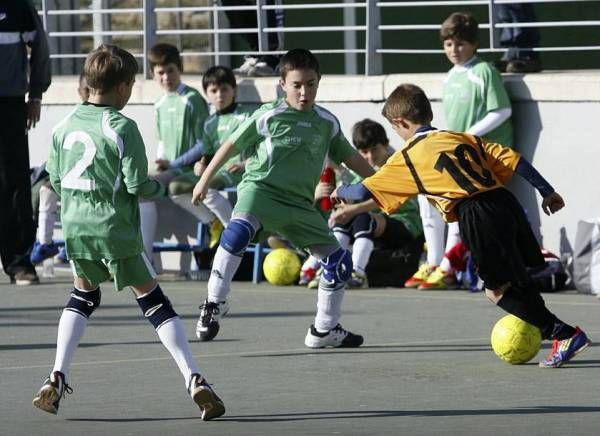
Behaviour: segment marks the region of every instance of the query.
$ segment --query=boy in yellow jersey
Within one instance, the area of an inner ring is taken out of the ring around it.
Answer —
[[[543,338],[553,340],[553,347],[548,358],[540,362],[540,367],[558,367],[586,348],[591,342],[582,330],[564,323],[548,310],[539,292],[529,278],[526,267],[544,266],[544,260],[537,242],[519,202],[504,186],[516,171],[539,191],[543,198],[542,208],[546,214],[554,213],[564,207],[563,199],[530,163],[513,150],[494,143],[485,142],[479,137],[471,134],[437,130],[430,125],[433,117],[430,103],[423,91],[415,85],[404,84],[397,87],[387,100],[382,112],[393,128],[406,142],[375,175],[365,179],[359,184],[341,186],[334,191],[331,197],[336,203],[342,200],[363,201],[371,199],[386,213],[391,213],[416,194],[424,194],[441,213],[447,222],[458,221],[462,239],[471,251],[479,273],[485,284],[486,296],[504,310],[539,328]]]

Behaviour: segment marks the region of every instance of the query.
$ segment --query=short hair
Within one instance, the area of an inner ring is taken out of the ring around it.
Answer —
[[[452,39],[466,41],[472,44],[475,44],[479,42],[479,30],[477,21],[470,12],[455,12],[448,17],[442,24],[440,32],[440,38],[442,42],[448,39]]]
[[[401,117],[418,124],[427,125],[431,123],[433,116],[430,102],[422,89],[415,85],[411,84],[401,84],[395,89],[387,99],[382,110],[382,114],[390,123],[393,119]]]
[[[95,90],[101,95],[112,90],[121,83],[131,84],[135,79],[138,69],[137,61],[131,53],[115,45],[107,44],[102,44],[88,55],[85,62],[83,72],[88,87]]]
[[[383,126],[379,123],[370,119],[363,119],[352,126],[352,141],[355,147],[360,150],[368,149],[380,144],[385,146],[389,144],[389,140]]]
[[[232,70],[225,66],[213,66],[208,69],[205,73],[202,78],[202,85],[205,92],[210,85],[214,85],[219,86],[226,84],[228,84],[235,89],[237,86],[236,78]]]
[[[317,58],[308,49],[296,48],[291,50],[290,50],[281,57],[279,65],[280,78],[285,79],[289,71],[303,69],[314,70],[320,78],[320,67]]]
[[[176,46],[166,43],[158,43],[151,48],[148,54],[148,60],[151,72],[153,71],[155,66],[160,65],[175,64],[178,68],[180,72],[183,72],[183,62],[179,51]]]

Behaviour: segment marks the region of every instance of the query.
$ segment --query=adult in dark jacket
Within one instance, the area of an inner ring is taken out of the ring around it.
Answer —
[[[48,44],[43,26],[31,0],[3,0],[0,5],[0,85],[0,256],[4,270],[13,284],[25,285],[40,282],[30,259],[30,251],[35,238],[35,229],[32,216],[28,140],[27,132],[39,122],[42,95],[48,88],[51,80]],[[31,52],[28,60],[28,46]]]

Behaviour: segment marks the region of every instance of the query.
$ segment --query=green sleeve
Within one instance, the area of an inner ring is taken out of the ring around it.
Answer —
[[[164,195],[165,189],[158,181],[148,178],[148,165],[144,143],[140,133],[136,125],[132,123],[131,125],[127,125],[124,133],[122,136],[124,144],[123,148],[122,169],[124,184],[128,193],[144,198],[150,198]]]
[[[195,139],[194,143],[203,138],[204,128],[204,124],[209,114],[208,106],[206,102],[199,93],[194,96],[192,103],[194,108],[193,123],[194,140]]]
[[[231,142],[235,145],[235,149],[240,153],[249,148],[256,146],[261,140],[261,136],[257,128],[256,121],[259,115],[255,111],[255,114],[243,122],[230,136],[227,141]]]
[[[484,72],[485,94],[486,113],[503,108],[510,108],[511,104],[500,73],[494,68],[486,64],[487,67]]]
[[[55,191],[60,198],[61,194],[61,187],[59,169],[59,157],[57,141],[56,136],[53,136],[53,138],[49,156],[48,160],[46,164],[46,170],[49,174],[50,181]]]
[[[357,153],[356,149],[351,145],[343,134],[340,129],[332,139],[330,143],[329,151],[328,155],[331,160],[338,164],[342,163],[346,158],[356,153]]]

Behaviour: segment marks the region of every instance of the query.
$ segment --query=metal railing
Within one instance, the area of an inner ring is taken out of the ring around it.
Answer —
[[[138,0],[139,7],[111,8],[109,0],[89,0],[90,7],[77,9],[53,9],[49,7],[50,0],[41,0],[41,15],[50,40],[51,59],[80,59],[86,57],[86,46],[81,41],[93,39],[93,44],[87,44],[88,49],[102,42],[113,39],[133,39],[134,48],[127,47],[142,61],[145,75],[149,76],[146,54],[152,45],[165,38],[179,38],[180,45],[183,38],[194,36],[206,38],[206,47],[202,50],[183,48],[182,55],[186,57],[208,58],[208,62],[219,64],[227,61],[228,56],[282,54],[284,50],[269,50],[267,40],[270,33],[291,34],[317,34],[320,42],[334,39],[328,35],[343,33],[343,45],[333,44],[328,48],[305,47],[318,54],[344,54],[345,73],[358,73],[358,56],[365,57],[362,69],[366,75],[382,74],[383,56],[398,54],[443,54],[442,48],[398,48],[381,46],[384,36],[393,32],[439,32],[442,23],[428,24],[417,23],[399,24],[382,23],[392,9],[425,8],[439,8],[461,10],[472,8],[487,8],[487,22],[480,22],[480,28],[489,35],[488,44],[480,47],[479,52],[501,52],[507,49],[499,47],[499,32],[505,28],[565,28],[600,27],[600,16],[587,20],[567,20],[512,23],[497,23],[496,6],[500,4],[523,3],[547,3],[580,4],[595,0],[486,0],[408,1],[344,0],[336,3],[308,2],[301,4],[269,4],[264,0],[256,0],[254,5],[244,6],[223,6],[216,0],[207,0],[205,6],[161,6],[161,0]],[[297,11],[313,14],[319,11],[335,11],[343,15],[342,24],[271,27],[267,27],[267,13],[275,9],[283,10],[285,14]],[[256,27],[242,28],[228,28],[225,13],[233,11],[252,11],[256,13]],[[228,40],[232,34],[255,33],[258,39],[258,49],[253,51],[230,50]],[[549,51],[562,52],[588,50],[593,51],[600,50],[600,45],[591,44],[572,46],[540,46],[532,49],[540,52]],[[205,14],[207,26],[192,28],[181,28],[181,15]],[[112,17],[123,14],[127,16],[133,27],[128,29],[112,29],[109,22]],[[177,27],[159,26],[159,18],[166,14],[175,14],[179,17]],[[84,30],[80,24],[85,21],[93,24],[89,30]],[[71,40],[71,51],[60,41]]]

